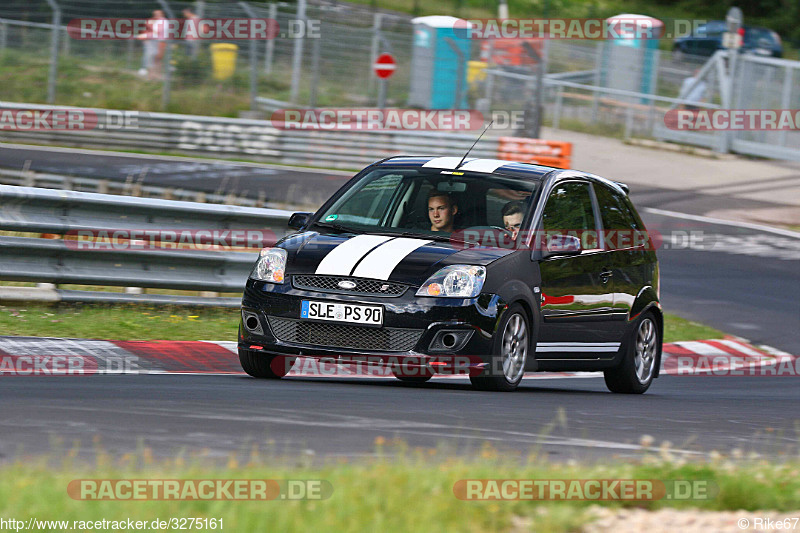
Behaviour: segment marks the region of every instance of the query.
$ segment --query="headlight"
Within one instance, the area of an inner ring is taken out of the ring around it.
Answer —
[[[265,248],[260,251],[260,256],[251,274],[252,278],[272,283],[283,283],[285,278],[285,269],[287,254],[286,250],[279,248]]]
[[[486,275],[485,267],[468,265],[451,265],[441,269],[428,279],[420,288],[415,295],[420,296],[471,298],[479,295],[483,287]]]

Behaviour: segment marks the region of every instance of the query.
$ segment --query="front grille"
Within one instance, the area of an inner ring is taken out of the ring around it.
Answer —
[[[293,275],[292,280],[293,286],[299,289],[341,293],[384,296],[395,297],[402,295],[407,290],[407,286],[397,283],[379,280],[350,277],[343,277],[324,275]],[[351,289],[345,289],[337,286],[340,281],[349,281],[357,285]]]
[[[268,320],[274,336],[281,341],[293,343],[338,348],[345,348],[363,350],[390,351],[409,351],[414,348],[424,330],[414,329],[392,328],[373,328],[361,326],[312,322],[269,316]]]

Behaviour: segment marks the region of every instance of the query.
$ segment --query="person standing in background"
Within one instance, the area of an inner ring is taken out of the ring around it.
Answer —
[[[186,45],[188,56],[196,60],[199,50],[200,43],[197,36],[200,29],[199,25],[200,17],[189,8],[184,8],[182,12],[185,19],[185,23],[188,27],[184,33],[186,36]]]
[[[150,80],[161,79],[163,67],[163,59],[166,49],[167,44],[166,37],[166,20],[162,10],[154,10],[152,16],[147,22],[146,28],[144,32],[136,37],[143,41],[144,48],[142,62],[142,67],[139,72],[140,75],[146,75]]]

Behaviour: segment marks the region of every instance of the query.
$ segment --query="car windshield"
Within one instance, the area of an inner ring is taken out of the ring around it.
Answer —
[[[374,169],[355,184],[322,213],[316,225],[345,231],[402,234],[423,234],[431,238],[446,237],[466,228],[492,228],[516,234],[530,203],[538,181],[467,172],[420,168],[389,168]]]

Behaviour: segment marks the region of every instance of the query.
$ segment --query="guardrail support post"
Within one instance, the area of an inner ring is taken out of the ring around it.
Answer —
[[[58,65],[58,58],[59,52],[58,47],[61,22],[61,11],[60,7],[55,0],[46,0],[53,11],[51,35],[51,46],[50,65],[48,79],[47,102],[51,104],[55,103],[56,89],[56,84]]]
[[[290,89],[290,102],[296,105],[299,94],[300,76],[301,74],[304,37],[295,37],[293,53],[293,61],[291,82]],[[297,5],[297,13],[296,15],[298,23],[305,25],[306,19],[306,0],[298,0]]]

